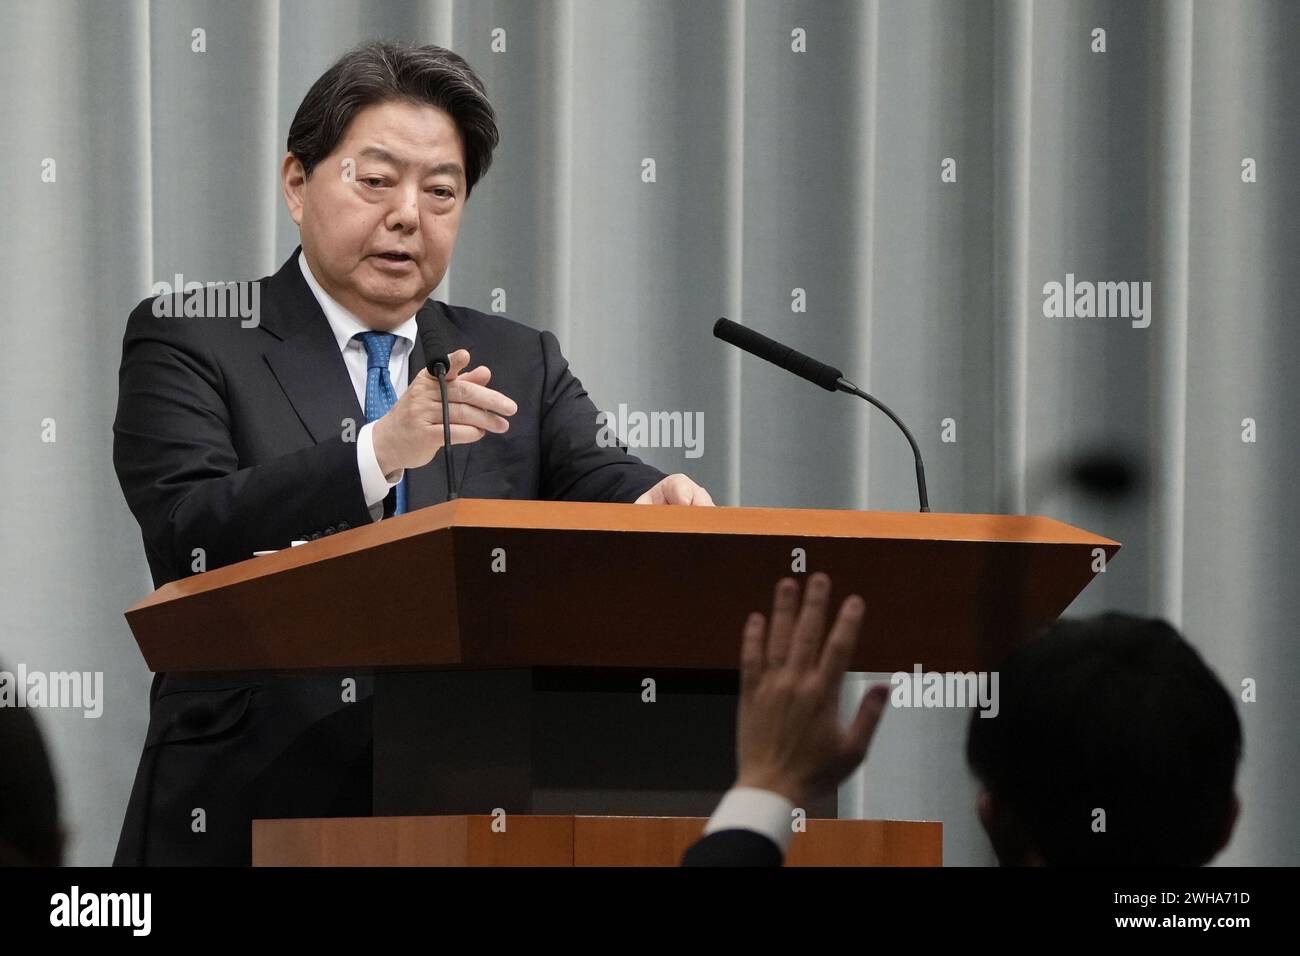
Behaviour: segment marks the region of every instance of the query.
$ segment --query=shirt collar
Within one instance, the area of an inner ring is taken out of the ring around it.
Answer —
[[[298,258],[300,267],[306,281],[321,307],[335,336],[340,351],[345,350],[355,335],[372,330],[359,319],[356,315],[333,299],[319,284],[306,261],[305,252],[300,252]],[[391,330],[399,339],[413,346],[418,329],[415,314],[399,326]]]

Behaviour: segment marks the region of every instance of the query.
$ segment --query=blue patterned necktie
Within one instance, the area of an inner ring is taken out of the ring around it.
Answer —
[[[389,411],[396,402],[397,396],[390,377],[389,360],[397,336],[391,333],[372,331],[358,334],[353,337],[359,339],[365,348],[368,356],[368,366],[364,410],[367,423],[376,421]],[[406,476],[396,486],[396,504],[393,515],[406,513],[407,489]]]

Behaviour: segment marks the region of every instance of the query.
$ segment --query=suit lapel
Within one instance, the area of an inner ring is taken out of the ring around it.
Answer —
[[[449,351],[463,348],[472,350],[473,338],[453,321],[446,306],[429,299],[418,312],[416,318],[419,331],[409,360],[408,385],[427,364],[422,345],[422,333],[428,328],[436,328]],[[409,511],[449,500],[444,459],[446,452],[441,449],[426,466],[406,471]],[[474,447],[472,444],[457,444],[453,450],[453,467],[458,488],[463,482],[469,459]]]
[[[354,435],[365,422],[364,411],[358,403],[352,381],[331,328],[298,265],[299,246],[275,275],[264,281],[263,304],[260,325],[279,340],[266,349],[265,358],[299,418],[318,444],[342,433],[347,418],[354,422]],[[442,449],[427,465],[406,471],[408,511],[448,500],[445,467]],[[436,327],[450,352],[460,348],[472,349],[474,339],[454,321],[447,306],[428,299],[416,315],[418,331]],[[453,450],[457,485],[463,482],[473,444],[461,444]],[[426,365],[419,333],[408,361],[408,385]]]
[[[358,403],[352,382],[332,330],[299,268],[296,251],[275,275],[268,280],[260,324],[280,340],[266,349],[265,357],[295,411],[315,441],[320,443],[343,433],[345,419],[353,422],[353,436],[365,423],[364,411]]]

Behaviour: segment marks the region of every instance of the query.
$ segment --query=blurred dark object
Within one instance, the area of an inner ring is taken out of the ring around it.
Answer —
[[[999,514],[1056,512],[1060,503],[1056,496],[1076,497],[1081,495],[1110,506],[1119,505],[1137,497],[1146,481],[1146,465],[1141,455],[1121,447],[1109,449],[1096,444],[1090,448],[1057,458],[1041,459],[1030,464],[1027,468],[1023,509],[1017,503],[1011,486],[1004,488],[998,502]]]
[[[1062,471],[1062,477],[1071,487],[1097,497],[1109,499],[1123,499],[1136,494],[1144,480],[1143,469],[1137,457],[1123,452],[1107,450],[1095,450],[1078,456],[1065,462]]]
[[[62,863],[63,835],[59,823],[57,792],[52,766],[36,721],[28,709],[15,706],[0,706],[0,866],[58,866]]]

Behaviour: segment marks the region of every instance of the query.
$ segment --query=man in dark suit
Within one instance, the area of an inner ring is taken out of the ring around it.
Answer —
[[[976,810],[1002,865],[1201,866],[1227,845],[1239,811],[1233,782],[1241,753],[1241,728],[1231,696],[1196,652],[1168,623],[1118,613],[1062,623],[1016,649],[1002,666],[994,716],[971,714],[967,758],[981,785]],[[756,612],[746,623],[743,640],[738,731],[739,776],[706,825],[705,836],[686,852],[684,866],[779,866],[792,839],[791,811],[836,788],[863,758],[890,694],[885,684],[869,689],[847,729],[839,724],[839,694],[864,612],[861,598],[850,595],[822,643],[831,582],[824,574],[811,575],[802,609],[794,580],[778,582],[770,625]]]
[[[226,299],[200,291],[145,300],[131,313],[124,338],[113,459],[127,502],[139,522],[155,585],[446,500],[442,410],[437,382],[427,371],[421,333],[435,329],[451,356],[447,381],[456,482],[461,496],[712,505],[707,492],[684,475],[667,476],[598,437],[597,409],[570,371],[554,336],[500,317],[428,300],[448,268],[465,201],[490,164],[498,130],[481,82],[461,58],[445,49],[373,43],[349,52],[314,84],[295,115],[281,172],[283,192],[303,242],[275,274]],[[150,722],[115,861],[119,864],[248,864],[251,819],[366,814],[370,813],[371,679],[257,673],[157,674],[152,687]],[[177,640],[221,641],[220,633],[177,636]],[[254,305],[249,312],[210,307],[233,301]],[[356,594],[356,601],[384,601],[383,594]]]

